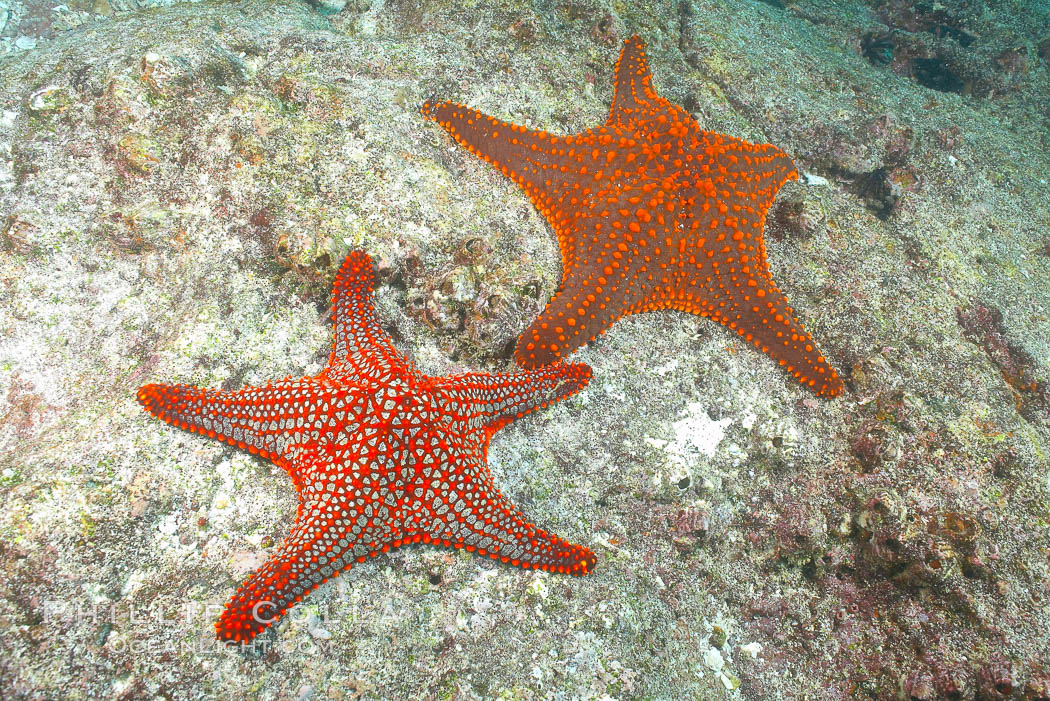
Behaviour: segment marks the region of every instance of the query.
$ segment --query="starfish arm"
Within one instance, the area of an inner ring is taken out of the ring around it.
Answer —
[[[345,259],[336,277],[333,287],[334,339],[328,366],[336,368],[346,366],[349,371],[381,372],[393,369],[411,369],[412,363],[395,348],[388,334],[381,328],[374,307],[373,289],[375,282],[374,266],[370,257],[362,251],[352,251]]]
[[[152,415],[178,428],[222,441],[272,461],[289,473],[297,490],[301,487],[302,474],[295,469],[293,462],[302,454],[304,443],[315,438],[315,433],[330,433],[328,410],[334,411],[341,422],[345,416],[344,409],[352,416],[355,409],[348,405],[348,385],[331,383],[322,378],[309,377],[271,382],[262,387],[247,387],[237,390],[214,390],[185,385],[150,384],[140,388],[137,397],[141,405]]]
[[[550,300],[544,310],[520,336],[515,349],[515,360],[523,368],[534,369],[559,361],[589,342],[609,328],[620,315],[590,314],[580,304],[578,289],[562,287]],[[582,308],[585,314],[576,314]]]
[[[643,124],[658,121],[682,123],[689,116],[682,110],[657,94],[652,86],[652,77],[645,52],[645,44],[636,34],[626,41],[616,64],[614,78],[614,97],[606,124],[619,126],[633,131]]]
[[[715,134],[702,135],[713,164],[706,177],[696,179],[694,187],[703,197],[689,208],[686,219],[690,235],[682,239],[682,247],[672,285],[655,288],[649,307],[679,309],[717,320],[783,366],[794,378],[820,396],[834,397],[843,390],[841,379],[817,349],[811,335],[806,332],[769,274],[762,234],[767,208],[784,182],[798,175],[789,157],[774,146],[756,145]]]
[[[677,309],[709,318],[725,326],[774,360],[798,381],[819,396],[834,397],[843,391],[841,378],[816,348],[814,341],[795,316],[784,295],[773,282],[763,262],[755,261],[746,271],[738,267],[720,270],[710,268],[679,273],[674,284],[665,288],[657,287],[641,310]]]
[[[217,637],[224,640],[249,641],[267,628],[316,588],[341,572],[393,548],[421,540],[422,536],[415,527],[422,519],[406,519],[401,506],[387,494],[385,499],[377,481],[359,477],[346,481],[343,469],[305,453],[294,461],[296,474],[305,475],[294,526],[273,557],[248,577],[231,598],[216,625]],[[367,466],[371,461],[367,454],[361,454],[357,461]]]
[[[353,565],[405,544],[421,543],[464,549],[526,569],[531,568],[579,576],[592,571],[597,559],[592,551],[533,525],[495,489],[482,452],[476,449],[452,462],[458,467],[442,472],[430,470],[430,479],[422,479],[415,466],[402,466],[393,479],[398,480],[397,499],[385,493],[384,478],[356,476],[340,491],[330,486],[340,481],[340,470],[315,459],[297,458],[296,473],[305,475],[296,524],[275,555],[247,578],[230,599],[216,624],[217,638],[246,643],[265,630],[322,583]],[[371,463],[368,454],[361,454],[356,462]]]
[[[147,384],[138,389],[137,399],[148,413],[178,428],[222,441],[287,466],[278,450],[278,432],[269,430],[269,420],[265,408],[273,403],[276,390],[273,384],[262,387],[249,387],[232,391],[201,388],[189,385]]]
[[[750,218],[760,234],[764,221],[765,213],[786,181],[798,179],[798,173],[792,160],[784,151],[774,145],[753,143],[714,132],[697,132],[691,139],[691,151],[704,153],[705,159],[698,172],[694,185],[701,195],[722,201],[733,210],[720,213],[741,218]]]
[[[441,483],[431,492],[433,501],[428,518],[421,528],[427,533],[423,541],[446,547],[462,548],[519,567],[580,576],[593,571],[597,558],[589,548],[568,541],[533,524],[494,487],[487,464],[467,462],[464,468],[449,475],[447,483]],[[441,487],[448,484],[447,492]]]
[[[485,427],[489,436],[518,418],[575,394],[586,386],[591,377],[591,368],[584,364],[557,363],[541,369],[501,374],[470,373],[438,380],[437,390],[446,411],[453,416],[455,421],[470,429]]]
[[[610,166],[605,150],[594,150],[590,134],[562,137],[508,123],[461,104],[445,101],[436,103],[426,102],[421,109],[422,116],[438,123],[458,143],[474,155],[489,163],[525,191],[532,202],[548,221],[558,238],[563,258],[572,258],[574,241],[567,234],[573,218],[567,207],[576,205],[589,194],[594,176]]]
[[[276,554],[251,574],[238,588],[228,602],[215,625],[217,638],[224,641],[249,642],[280,618],[299,601],[328,577],[321,574],[321,567],[311,560],[312,556],[307,548],[312,539],[308,523],[297,523]]]
[[[649,286],[648,281],[639,278],[647,274],[645,262],[641,257],[622,256],[618,246],[623,245],[623,234],[601,234],[602,222],[591,222],[590,227],[599,227],[593,234],[579,237],[589,243],[581,249],[591,260],[586,267],[581,265],[567,268],[564,281],[543,311],[519,337],[515,351],[515,360],[520,366],[532,369],[563,359],[604,332],[616,321],[632,311],[644,298]],[[607,226],[607,232],[621,231]]]
[[[796,317],[785,296],[775,285],[767,272],[760,266],[747,281],[730,281],[724,286],[733,305],[722,313],[719,320],[748,342],[774,360],[799,382],[819,396],[835,397],[843,391],[842,380],[816,347],[815,342]]]

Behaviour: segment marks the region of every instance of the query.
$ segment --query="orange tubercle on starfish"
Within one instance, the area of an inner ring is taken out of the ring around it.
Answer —
[[[654,90],[642,40],[634,36],[626,42],[615,68],[615,94],[607,122],[576,135],[558,136],[508,123],[457,103],[424,103],[420,113],[436,122],[470,152],[497,168],[522,188],[555,231],[563,260],[561,286],[539,317],[519,338],[514,358],[525,368],[536,368],[564,358],[599,335],[626,314],[673,309],[712,318],[776,361],[795,379],[821,397],[841,394],[843,383],[797,318],[769,273],[763,235],[766,214],[782,184],[798,177],[791,159],[776,146],[748,142],[702,129],[688,113],[659,96]]]
[[[229,443],[281,466],[291,476],[300,502],[293,528],[274,556],[251,575],[232,596],[215,627],[219,640],[249,642],[324,581],[355,564],[403,545],[419,543],[466,550],[518,567],[579,576],[591,573],[597,559],[592,551],[533,525],[495,486],[486,461],[491,436],[511,422],[577,392],[587,384],[592,373],[587,365],[558,363],[539,369],[499,374],[471,373],[449,377],[425,377],[395,347],[379,325],[371,298],[374,275],[371,259],[361,252],[348,255],[333,285],[334,341],[328,364],[318,376],[283,380],[233,391],[153,384],[140,387],[136,398],[150,414],[178,428]]]

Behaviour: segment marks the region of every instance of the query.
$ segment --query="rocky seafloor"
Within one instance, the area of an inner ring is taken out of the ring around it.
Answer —
[[[148,7],[142,2],[4,2],[0,7],[0,688],[3,698],[775,698],[1050,699],[1050,8],[1046,4],[976,0],[943,4],[904,1],[460,2],[250,0]],[[595,368],[585,392],[504,429],[491,444],[490,463],[498,485],[536,522],[597,552],[597,570],[581,580],[519,570],[456,551],[405,547],[354,568],[310,595],[254,655],[212,647],[214,618],[237,584],[274,550],[294,519],[295,497],[287,476],[269,463],[152,420],[134,402],[139,384],[169,381],[230,388],[319,371],[329,355],[329,287],[345,252],[362,247],[379,261],[379,316],[400,347],[428,374],[510,369],[512,344],[557,287],[562,266],[553,234],[522,192],[417,113],[426,98],[452,98],[516,123],[568,134],[603,122],[612,96],[612,68],[624,38],[637,32],[647,41],[656,88],[708,129],[783,147],[808,177],[784,187],[766,225],[770,268],[803,322],[847,382],[842,398],[818,400],[735,336],[701,318],[670,312],[629,317],[573,357]]]

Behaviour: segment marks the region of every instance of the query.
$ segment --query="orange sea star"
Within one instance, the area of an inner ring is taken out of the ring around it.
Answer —
[[[320,584],[347,567],[404,544],[421,542],[473,551],[513,565],[575,575],[589,574],[597,561],[592,551],[536,527],[495,488],[487,463],[488,443],[497,430],[535,409],[570,396],[586,385],[592,373],[587,365],[558,363],[542,369],[501,374],[472,373],[448,377],[425,377],[394,346],[377,321],[372,302],[373,266],[367,254],[348,255],[333,285],[334,343],[327,367],[316,376],[227,391],[179,385],[145,385],[137,398],[149,413],[177,427],[226,442],[270,460],[290,473],[300,501],[293,529],[272,558],[247,578],[230,600],[215,627],[220,640],[250,641]]]
[[[833,396],[842,392],[842,380],[817,349],[770,276],[763,239],[765,215],[781,185],[798,176],[790,158],[774,145],[751,143],[702,129],[689,114],[655,93],[641,40],[634,36],[626,42],[615,70],[615,95],[606,124],[575,135],[557,136],[502,121],[457,103],[425,103],[420,112],[438,123],[460,144],[507,175],[526,192],[557,234],[563,261],[562,284],[545,309],[518,341],[515,357],[522,366],[533,369],[569,355],[627,314],[673,308],[717,320],[782,365],[793,377],[819,395]]]

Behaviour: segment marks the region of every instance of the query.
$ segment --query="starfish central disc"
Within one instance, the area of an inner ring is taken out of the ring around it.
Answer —
[[[769,273],[762,233],[767,212],[782,184],[798,176],[791,159],[776,146],[748,142],[702,129],[686,111],[662,98],[654,91],[642,41],[634,36],[626,42],[615,70],[615,96],[605,124],[571,136],[559,136],[507,123],[460,104],[445,102],[423,104],[422,115],[435,121],[469,151],[496,167],[524,190],[557,234],[563,263],[561,286],[544,311],[517,341],[516,360],[528,369],[551,363],[589,342],[626,314],[667,309],[686,311],[718,321],[783,366],[795,379],[819,395],[833,396],[842,392],[842,382],[801,325]]]
[[[181,429],[224,441],[274,462],[289,472],[300,501],[293,529],[272,558],[247,578],[230,600],[216,625],[218,639],[249,642],[321,583],[350,566],[402,545],[421,542],[475,552],[520,567],[574,575],[589,574],[597,560],[592,551],[535,526],[497,490],[487,464],[488,442],[500,428],[534,410],[570,396],[586,385],[592,373],[587,365],[558,363],[538,370],[499,374],[472,373],[448,377],[425,377],[399,352],[379,325],[372,300],[373,266],[370,257],[357,251],[348,255],[333,285],[334,341],[328,364],[319,375],[227,391],[179,385],[145,385],[138,392],[138,400],[149,413]]]

